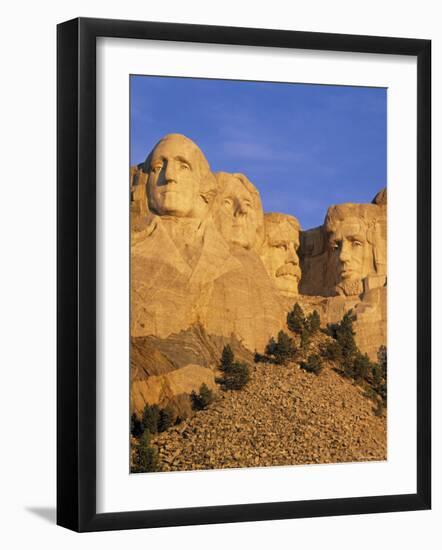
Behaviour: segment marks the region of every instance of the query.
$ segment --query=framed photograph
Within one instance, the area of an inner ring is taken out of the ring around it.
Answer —
[[[58,157],[57,524],[78,532],[430,509],[431,504],[430,179],[431,98],[430,87],[431,44],[428,40],[81,18],[58,25]]]

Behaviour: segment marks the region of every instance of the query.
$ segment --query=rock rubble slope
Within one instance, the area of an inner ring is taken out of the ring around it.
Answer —
[[[364,397],[361,388],[340,376],[328,365],[319,376],[305,372],[294,364],[283,366],[259,364],[251,367],[251,381],[242,391],[220,392],[218,399],[207,409],[196,413],[193,417],[153,439],[153,446],[157,448],[164,471],[230,468],[386,460],[387,456],[386,423],[385,416],[374,416],[373,402]]]

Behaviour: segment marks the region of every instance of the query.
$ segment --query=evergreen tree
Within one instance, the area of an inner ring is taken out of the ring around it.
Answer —
[[[277,344],[274,338],[272,336],[265,349],[265,354],[269,356],[275,356],[277,348]]]
[[[319,375],[323,368],[322,362],[320,356],[316,354],[312,355],[309,355],[307,362],[302,362],[300,363],[300,367],[308,372],[314,373],[315,375]]]
[[[293,339],[288,336],[284,331],[279,331],[277,339],[276,348],[274,353],[275,359],[278,364],[285,364],[294,358],[296,353],[296,348],[294,344]]]
[[[296,302],[293,308],[287,315],[287,325],[289,330],[300,335],[305,327],[305,316],[301,306]]]
[[[320,328],[320,317],[316,309],[308,316],[306,323],[306,326],[308,326],[308,330],[310,334],[315,334]]]
[[[363,354],[358,351],[353,361],[353,378],[358,382],[366,379],[371,371],[372,365],[367,354]]]
[[[364,395],[369,398],[374,400],[379,404],[374,414],[383,414],[387,401],[387,350],[385,346],[381,346],[378,351],[378,363],[372,363],[367,355],[360,352],[355,340],[355,333],[353,330],[353,316],[350,309],[343,317],[339,324],[327,325],[327,333],[334,338],[334,341],[322,348],[321,355],[326,358],[336,362],[339,366],[342,374],[362,384],[365,390]]]
[[[134,464],[132,471],[137,473],[146,472],[157,472],[162,470],[159,461],[157,451],[150,446],[151,436],[150,432],[147,429],[140,438],[138,446],[136,447],[134,459]]]
[[[166,431],[169,427],[173,425],[176,419],[176,417],[174,413],[170,407],[166,407],[165,409],[161,409],[159,414],[158,423],[158,432],[162,432]]]
[[[224,371],[222,379],[217,379],[217,382],[226,390],[239,390],[243,388],[248,382],[250,377],[249,368],[247,364],[243,363],[238,363],[234,362],[228,371]]]
[[[386,346],[381,346],[378,351],[378,358],[379,368],[381,375],[381,379],[377,386],[377,391],[383,400],[385,406],[387,399],[387,350]]]
[[[220,368],[223,372],[229,370],[233,363],[234,359],[234,354],[229,344],[225,345],[222,352]]]
[[[337,336],[336,332],[339,327],[339,323],[328,323],[326,328],[325,330],[325,334],[336,340]]]
[[[259,353],[255,351],[254,358],[254,362],[257,363],[263,362],[267,362],[269,358],[268,357],[267,355],[259,354]]]
[[[387,349],[385,345],[383,345],[379,347],[377,355],[378,359],[378,363],[380,368],[382,372],[382,376],[386,379],[387,379]]]
[[[142,418],[142,422],[145,430],[146,430],[153,434],[158,432],[158,428],[160,417],[160,410],[158,405],[146,405],[143,412]]]
[[[374,386],[377,388],[382,384],[383,376],[382,370],[379,364],[375,363],[372,366],[372,370],[371,372]]]
[[[331,361],[337,362],[343,360],[342,353],[342,349],[339,343],[335,339],[335,341],[329,343],[323,348],[321,353],[323,357]]]
[[[351,311],[348,311],[344,316],[339,324],[336,329],[336,337],[337,341],[341,348],[344,359],[349,359],[353,358],[357,351],[357,347],[354,339],[355,333],[353,330],[353,321]]]
[[[203,383],[200,387],[198,395],[194,390],[191,394],[192,405],[194,409],[198,410],[202,410],[207,408],[214,400],[213,391],[209,389],[207,385]]]
[[[226,345],[223,350],[221,359],[220,368],[223,372],[222,378],[216,379],[216,382],[220,384],[224,389],[229,389],[238,390],[245,386],[249,380],[250,377],[249,366],[244,363],[234,362],[234,355],[229,345]]]
[[[355,357],[351,356],[346,357],[344,356],[341,363],[341,368],[344,375],[350,378],[354,378],[355,371],[354,370],[354,358]]]
[[[380,396],[385,404],[387,403],[387,386],[386,381],[384,381],[378,386],[377,391]]]
[[[301,349],[303,352],[307,351],[309,345],[310,339],[310,335],[308,330],[306,329],[304,329],[301,333],[300,337],[301,341]]]
[[[144,427],[141,421],[135,412],[133,412],[131,416],[131,422],[130,429],[132,436],[136,438],[140,437],[143,433],[144,429]]]
[[[289,361],[295,358],[297,350],[292,338],[287,335],[284,331],[279,331],[276,342],[273,336],[269,341],[265,349],[265,355],[263,356],[255,353],[255,361],[265,360],[265,361],[277,364],[285,364]]]

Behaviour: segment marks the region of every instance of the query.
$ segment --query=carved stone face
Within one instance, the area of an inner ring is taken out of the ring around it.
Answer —
[[[355,218],[350,218],[337,224],[334,231],[329,234],[329,268],[334,272],[337,285],[342,285],[345,294],[349,294],[358,293],[362,280],[373,270],[371,261],[373,256],[372,247],[368,241],[366,236],[367,230],[364,222]]]
[[[263,215],[262,208],[260,204],[258,192],[254,189],[251,183],[243,176],[227,174],[223,173],[217,177],[221,184],[216,201],[216,207],[214,213],[214,219],[217,226],[223,237],[228,243],[248,249],[253,249],[257,241],[258,231],[263,226]]]
[[[290,296],[296,296],[298,293],[298,286],[301,275],[301,271],[299,266],[298,249],[300,244],[299,237],[299,226],[288,220],[295,220],[288,216],[280,215],[274,220],[265,215],[265,225],[266,237],[260,255],[263,262],[269,274],[278,290],[285,295]]]
[[[360,294],[363,290],[362,281],[373,275],[386,275],[386,264],[387,216],[386,205],[346,203],[329,207],[324,224],[324,228],[327,241],[327,251],[328,258],[326,267],[325,278],[327,288],[333,290],[339,294],[354,295]]]
[[[200,160],[202,153],[193,142],[183,136],[171,135],[160,141],[150,156],[150,165],[146,167],[149,173],[148,186],[148,198],[149,208],[158,215],[165,215],[181,217],[198,217],[202,204],[200,193]]]

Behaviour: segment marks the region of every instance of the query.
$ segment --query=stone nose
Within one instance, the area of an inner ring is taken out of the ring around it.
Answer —
[[[292,244],[291,244],[288,249],[288,263],[291,263],[297,266],[298,264],[299,266],[299,259],[294,245]]]
[[[339,254],[339,258],[342,263],[346,263],[350,261],[351,257],[351,248],[349,243],[343,242],[341,246]]]
[[[173,181],[177,181],[176,169],[175,165],[173,161],[167,161],[164,173],[164,175],[166,182]]]

